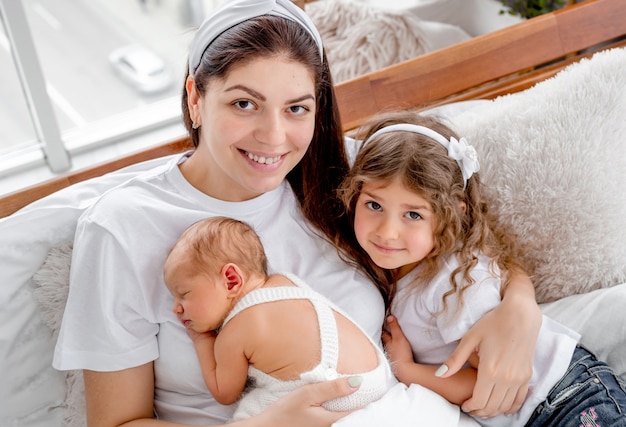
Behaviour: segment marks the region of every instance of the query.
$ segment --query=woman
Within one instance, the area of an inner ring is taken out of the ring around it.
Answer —
[[[184,328],[171,310],[172,299],[163,283],[162,268],[166,255],[178,236],[192,223],[208,216],[223,215],[247,222],[254,227],[267,248],[271,271],[289,271],[301,277],[350,315],[378,343],[384,314],[384,302],[373,283],[341,260],[330,241],[341,227],[351,227],[340,215],[341,206],[334,192],[348,169],[330,74],[318,32],[305,14],[288,0],[234,0],[217,9],[198,30],[191,47],[182,101],[184,120],[196,149],[109,191],[84,213],[78,224],[74,245],[69,297],[54,358],[56,369],[84,369],[89,426],[224,424],[233,410],[214,401],[205,387],[193,346]],[[516,410],[523,400],[530,374],[533,351],[541,317],[529,279],[515,276],[499,308],[488,314],[464,339],[456,352],[446,363],[451,373],[460,368],[470,354],[479,348],[481,360],[475,394],[463,407],[481,416]],[[271,416],[273,426],[299,424],[294,417],[300,416],[312,425],[328,425],[341,416],[320,411],[319,402],[351,392],[346,382],[309,388],[240,425],[262,425]]]

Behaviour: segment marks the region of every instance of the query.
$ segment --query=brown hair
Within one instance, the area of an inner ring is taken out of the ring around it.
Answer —
[[[340,195],[351,223],[353,223],[355,206],[363,184],[367,182],[389,182],[399,178],[407,188],[429,201],[436,219],[434,234],[435,245],[432,251],[420,264],[419,274],[413,285],[417,287],[426,283],[440,270],[443,257],[458,251],[460,265],[451,275],[452,290],[444,295],[444,310],[446,296],[458,292],[461,302],[464,289],[474,284],[469,272],[477,263],[476,253],[480,251],[491,258],[501,268],[505,286],[508,282],[508,271],[521,267],[518,261],[520,252],[513,235],[500,227],[490,213],[488,207],[489,203],[483,193],[479,176],[475,172],[469,180],[465,189],[461,171],[456,161],[448,156],[447,149],[441,144],[425,136],[411,132],[399,131],[380,135],[366,144],[358,154],[354,165],[340,188]],[[393,124],[408,123],[427,127],[449,139],[459,137],[439,119],[420,115],[412,111],[382,113],[365,124],[358,136],[364,140],[379,129]],[[375,265],[358,243],[353,231],[338,242],[351,259],[359,263],[380,287],[387,304],[391,304],[395,291],[395,279],[392,271],[386,271]],[[455,276],[462,272],[463,283],[457,283]]]
[[[171,249],[171,253],[177,251],[184,251],[189,260],[202,272],[210,276],[218,273],[222,266],[230,262],[237,264],[248,277],[256,274],[266,276],[268,275],[267,259],[261,242],[255,231],[246,223],[226,217],[212,217],[194,223],[184,231]]]
[[[332,79],[326,57],[320,58],[319,49],[312,37],[302,26],[287,19],[273,16],[261,16],[243,22],[227,30],[214,40],[206,49],[194,77],[196,88],[201,95],[205,94],[208,83],[213,79],[223,78],[235,67],[260,57],[284,56],[306,66],[314,76],[316,91],[316,109],[314,134],[306,156],[288,173],[287,178],[300,204],[303,213],[306,218],[329,237],[334,235],[338,230],[342,209],[341,202],[336,195],[336,190],[348,170],[348,166],[338,108],[336,102]],[[182,100],[183,120],[195,147],[199,145],[199,137],[198,130],[193,128],[187,104],[187,91],[183,88]]]

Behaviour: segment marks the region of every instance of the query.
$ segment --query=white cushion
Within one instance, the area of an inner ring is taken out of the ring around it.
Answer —
[[[2,383],[0,390],[0,426],[40,427],[51,427],[66,425],[64,419],[68,412],[64,410],[68,376],[53,369],[51,363],[55,340],[51,331],[42,320],[41,311],[34,294],[33,276],[41,266],[51,249],[73,239],[76,222],[81,213],[103,192],[140,172],[165,162],[166,157],[134,165],[111,174],[89,180],[57,192],[30,205],[8,217],[0,218],[0,325],[0,376]]]
[[[624,282],[626,278],[626,150],[624,146],[626,129],[626,48],[602,51],[591,58],[569,66],[557,75],[523,92],[482,103],[453,118],[453,127],[478,149],[481,165],[480,176],[494,202],[494,209],[502,223],[513,230],[528,247],[525,258],[537,290],[538,301],[543,302]]]

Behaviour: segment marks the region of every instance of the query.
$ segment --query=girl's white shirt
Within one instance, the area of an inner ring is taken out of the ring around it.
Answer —
[[[266,249],[271,272],[288,271],[301,277],[313,288],[336,304],[361,326],[376,343],[380,343],[380,331],[384,315],[383,302],[377,289],[366,277],[340,259],[334,246],[316,234],[302,217],[293,193],[286,181],[277,189],[245,202],[227,202],[209,197],[192,186],[185,180],[177,166],[188,158],[188,153],[136,177],[106,192],[80,218],[75,236],[68,301],[54,355],[53,366],[60,370],[83,369],[114,372],[154,361],[155,377],[155,408],[158,418],[191,424],[222,424],[232,416],[232,408],[223,406],[214,401],[205,386],[194,349],[185,329],[172,312],[173,300],[163,281],[162,267],[169,250],[181,233],[191,224],[206,217],[220,215],[232,217],[249,223],[259,235]]]
[[[420,363],[438,366],[445,361],[468,330],[485,314],[494,308],[501,302],[500,293],[501,282],[499,268],[490,266],[489,259],[482,254],[478,254],[479,263],[471,270],[471,276],[476,282],[463,293],[463,303],[458,312],[459,300],[456,293],[447,298],[447,310],[439,315],[443,308],[443,294],[452,289],[450,280],[451,274],[459,265],[457,258],[453,255],[445,260],[444,265],[431,282],[416,290],[411,284],[417,273],[416,268],[398,282],[398,292],[392,304],[391,311],[397,319],[412,347],[414,359]],[[544,401],[550,390],[565,373],[580,335],[544,315],[538,338],[533,365],[533,373],[530,383],[528,395],[522,408],[512,416],[500,416],[488,419],[476,419],[482,426],[524,426],[538,404]],[[462,283],[461,277],[457,275],[457,282]]]

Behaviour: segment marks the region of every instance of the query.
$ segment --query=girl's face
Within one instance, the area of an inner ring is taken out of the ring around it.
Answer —
[[[354,229],[357,240],[375,264],[382,268],[389,269],[399,269],[400,278],[411,270],[431,252],[434,246],[434,238],[435,218],[430,203],[414,192],[410,190],[397,178],[390,182],[378,182],[364,183],[356,204],[355,211]]]
[[[181,165],[182,172],[192,185],[211,196],[225,201],[243,201],[277,188],[287,175],[305,155],[314,133],[316,106],[314,76],[304,65],[278,57],[269,59],[255,59],[231,70],[224,79],[211,80],[203,97],[198,95],[192,77],[187,80],[190,113],[193,121],[200,126],[200,140],[198,148],[192,157]]]
[[[164,277],[167,288],[174,298],[173,311],[184,326],[199,333],[215,330],[220,326],[232,307],[232,301],[228,296],[227,288],[223,286],[216,274],[214,278],[199,272],[193,262],[178,254],[173,257],[168,258],[164,270]]]

